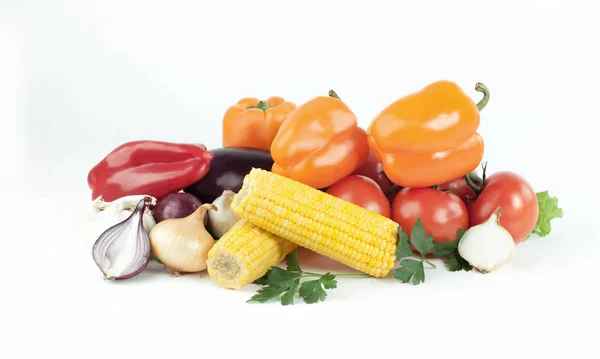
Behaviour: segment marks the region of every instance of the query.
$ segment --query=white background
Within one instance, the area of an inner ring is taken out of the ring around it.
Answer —
[[[461,357],[520,357],[550,354],[590,357],[597,348],[598,318],[597,222],[598,86],[600,82],[597,12],[583,1],[261,1],[0,1],[0,149],[2,153],[0,221],[2,283],[0,287],[1,358],[41,357],[82,358],[287,357]],[[118,283],[105,283],[83,245],[80,228],[90,202],[86,172],[109,151],[126,140],[147,139],[204,143],[210,148],[220,147],[220,118],[227,107],[242,97],[280,95],[299,104],[332,88],[350,105],[365,128],[377,112],[398,98],[443,77],[458,82],[476,101],[481,97],[472,89],[478,80],[490,87],[492,100],[482,113],[480,133],[484,136],[490,171],[512,170],[526,177],[537,191],[548,189],[559,198],[565,219],[553,221],[553,233],[545,239],[534,238],[520,245],[512,263],[490,275],[446,272],[442,266],[426,272],[426,283],[416,287],[389,280],[342,280],[324,304],[287,306],[245,304],[255,289],[250,287],[234,292],[217,287],[205,274],[172,279],[155,266],[136,278]]]

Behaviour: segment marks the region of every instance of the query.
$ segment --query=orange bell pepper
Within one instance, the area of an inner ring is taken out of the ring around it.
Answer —
[[[265,150],[269,150],[272,142],[280,127],[290,113],[296,108],[295,104],[286,101],[280,97],[271,97],[265,101],[261,101],[255,98],[244,98],[240,100],[234,105],[228,108],[223,118],[222,125],[222,139],[223,147],[237,147],[256,148]]]
[[[416,188],[437,185],[465,175],[477,168],[483,157],[485,143],[477,132],[480,122],[480,110],[484,108],[489,99],[489,91],[485,85],[478,83],[475,89],[485,95],[477,105],[455,83],[448,81],[437,81],[419,91],[397,100],[376,116],[367,129],[369,146],[374,155],[382,164],[385,173],[391,181],[400,186]]]
[[[330,91],[330,97],[320,96],[313,99],[300,106],[290,114],[281,127],[274,140],[270,149],[274,162],[272,172],[285,176],[315,188],[324,188],[351,174],[366,160],[369,154],[366,131],[358,127],[356,116],[343,101],[338,98],[334,91]]]

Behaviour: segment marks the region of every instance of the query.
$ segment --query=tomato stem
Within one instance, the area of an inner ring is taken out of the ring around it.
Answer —
[[[482,189],[485,187],[486,183],[486,179],[487,165],[487,161],[486,161],[482,163],[482,185],[481,183]]]
[[[472,181],[476,183],[481,183],[483,182],[482,178],[477,175],[476,173],[472,172],[468,174]]]
[[[476,196],[480,194],[482,189],[474,183],[471,177],[468,174],[464,176],[466,182],[469,187],[475,192]]]
[[[338,99],[340,99],[340,98],[334,90],[329,90],[328,95],[331,97]]]
[[[386,191],[384,193],[386,197],[391,194],[395,191],[399,189],[400,187],[397,185],[395,184],[391,184],[393,185]]]
[[[489,100],[490,96],[489,90],[485,84],[478,82],[476,85],[475,90],[479,92],[483,93],[483,98],[477,103],[477,107],[480,112],[487,104]]]

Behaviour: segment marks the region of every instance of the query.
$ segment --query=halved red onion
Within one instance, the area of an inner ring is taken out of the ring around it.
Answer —
[[[125,279],[133,277],[139,274],[147,267],[151,254],[149,237],[143,226],[143,217],[144,211],[147,205],[151,204],[151,197],[145,197],[138,202],[134,211],[128,218],[117,224],[109,228],[99,236],[93,247],[92,255],[96,264],[104,274],[106,280]]]

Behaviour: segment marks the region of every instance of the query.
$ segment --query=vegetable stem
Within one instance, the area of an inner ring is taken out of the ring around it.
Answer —
[[[472,172],[467,175],[471,178],[471,179],[473,182],[482,183],[483,181],[481,177],[480,177],[475,173]]]
[[[423,257],[423,261],[433,268],[437,268],[436,267],[433,263],[428,260],[424,258]]]
[[[399,189],[399,186],[395,184],[391,184],[393,185],[384,193],[386,197],[398,189]]]
[[[260,101],[259,103],[254,106],[247,107],[249,108],[247,109],[255,108],[259,109],[263,111],[264,111],[269,108],[269,105],[264,101]]]
[[[487,161],[482,163],[482,182],[482,188],[485,187],[486,183],[486,179],[487,165]]]
[[[328,93],[329,96],[337,99],[341,99],[340,98],[334,90],[330,90]]]
[[[370,278],[371,276],[367,274],[332,274],[337,277],[357,278]],[[324,275],[323,273],[303,272],[303,276],[318,277],[320,277]]]
[[[476,185],[471,178],[468,173],[466,176],[465,174],[465,180],[468,186],[475,192],[476,196],[480,194],[481,192],[481,188]]]
[[[479,111],[486,107],[490,97],[489,88],[488,90],[487,86],[482,83],[478,82],[476,85],[475,90],[479,92],[483,93],[483,98],[477,103],[477,107]]]

